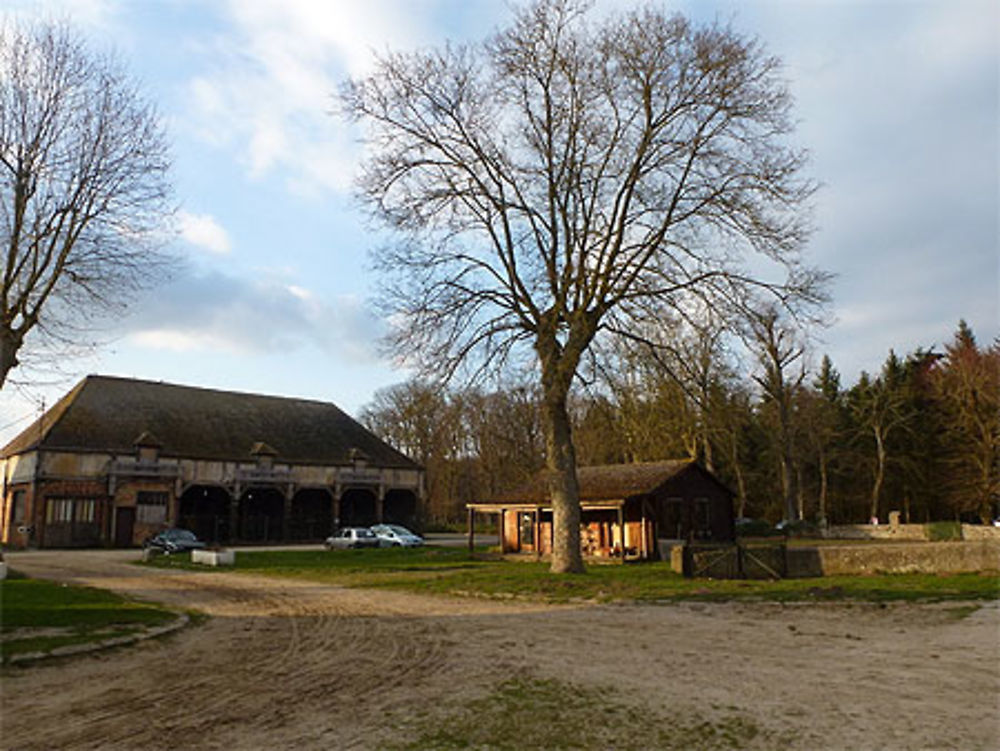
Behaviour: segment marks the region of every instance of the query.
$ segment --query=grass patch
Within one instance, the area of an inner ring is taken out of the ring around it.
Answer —
[[[927,537],[929,541],[957,541],[962,540],[962,533],[961,524],[956,521],[940,521],[936,522],[931,522],[926,524]]]
[[[400,548],[369,550],[329,551],[241,551],[236,558],[235,571],[298,578],[344,586],[383,588],[435,594],[489,597],[498,599],[521,598],[550,602],[607,601],[757,600],[786,602],[807,601],[928,601],[1000,599],[1000,578],[996,575],[965,574],[945,575],[909,574],[861,576],[842,576],[774,581],[686,579],[672,571],[665,561],[628,565],[593,565],[582,575],[556,575],[549,572],[547,563],[499,559],[481,551],[472,559],[464,548],[428,547],[412,549]],[[193,565],[183,556],[158,557],[146,565],[207,571],[206,567]]]
[[[962,620],[968,617],[980,609],[979,605],[960,605],[958,606],[948,607],[945,611],[950,618],[956,621]]]
[[[12,655],[29,652],[45,651],[72,644],[88,643],[136,632],[143,628],[164,624],[175,617],[174,613],[155,606],[130,600],[106,590],[71,585],[20,576],[11,576],[0,582],[0,655],[5,663]]]
[[[644,706],[627,704],[616,697],[617,689],[595,690],[555,681],[519,677],[502,683],[486,696],[448,705],[443,711],[434,711],[393,725],[394,736],[407,738],[405,742],[385,747],[399,751],[422,749],[492,749],[496,751],[516,751],[520,749],[619,749],[623,751],[641,751],[645,749],[721,749],[776,748],[786,744],[789,738],[762,728],[747,717],[729,710],[713,720],[688,713],[673,715]]]

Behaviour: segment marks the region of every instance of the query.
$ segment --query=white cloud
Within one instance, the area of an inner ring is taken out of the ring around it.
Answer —
[[[346,125],[331,115],[338,86],[347,75],[359,75],[371,67],[373,50],[408,47],[431,36],[427,25],[429,3],[400,0],[369,0],[363,3],[318,3],[311,0],[234,0],[225,8],[229,26],[206,51],[210,58],[208,70],[188,82],[189,100],[193,106],[192,127],[205,141],[234,148],[249,175],[258,180],[278,171],[291,191],[301,194],[348,190],[353,179],[359,148]]]
[[[326,354],[361,362],[376,362],[375,345],[381,325],[366,309],[361,299],[353,295],[322,297],[306,287],[288,283],[275,274],[257,269],[252,280],[216,272],[184,274],[137,307],[134,315],[123,322],[126,342],[145,349],[187,352],[278,355],[306,347],[314,347]]]
[[[180,234],[184,240],[195,246],[217,255],[228,255],[231,251],[231,242],[227,232],[210,214],[197,214],[181,211],[178,215]]]

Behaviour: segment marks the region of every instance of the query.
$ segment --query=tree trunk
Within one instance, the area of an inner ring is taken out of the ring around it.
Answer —
[[[745,517],[747,496],[744,475],[739,465],[734,465],[734,472],[736,476],[738,496],[738,517],[742,518]]]
[[[782,396],[778,403],[779,414],[781,449],[780,466],[780,477],[785,510],[785,518],[789,521],[796,521],[800,520],[797,501],[794,491],[791,474],[794,461],[791,442],[789,409]]]
[[[819,454],[820,487],[818,501],[818,522],[825,527],[827,519],[828,474],[826,453],[821,448]]]
[[[580,527],[581,515],[575,453],[567,404],[569,391],[582,353],[592,337],[596,326],[581,327],[571,331],[565,345],[560,344],[553,323],[555,317],[549,317],[535,344],[542,370],[543,419],[546,444],[546,465],[550,495],[553,509],[553,545],[550,570],[554,573],[582,573],[584,569],[582,556]]]
[[[20,339],[8,330],[0,331],[0,390],[2,390],[3,386],[10,371],[14,369],[18,364],[17,353],[20,347],[21,343]]]
[[[580,540],[580,530],[581,514],[575,456],[565,395],[554,394],[545,398],[544,411],[547,456],[546,461],[550,495],[553,507],[553,546],[550,570],[554,573],[580,573],[584,571]]]
[[[880,501],[880,493],[884,478],[886,459],[886,453],[884,445],[884,438],[882,432],[877,428],[873,430],[876,442],[877,454],[877,459],[875,476],[871,496],[871,518],[874,519],[878,517]]]
[[[805,519],[805,491],[803,477],[802,465],[799,461],[795,466],[797,510],[797,517],[799,521]]]

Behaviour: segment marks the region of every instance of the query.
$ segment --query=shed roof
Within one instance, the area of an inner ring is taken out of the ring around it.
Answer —
[[[278,461],[305,464],[345,465],[361,454],[377,467],[417,468],[417,464],[379,438],[330,402],[226,391],[92,374],[83,379],[50,409],[0,451],[0,459],[38,448],[81,452],[134,453],[137,436],[147,433],[154,435],[162,456],[213,460],[248,461],[257,443],[273,451]]]
[[[668,483],[688,471],[703,473],[725,490],[729,492],[714,476],[691,459],[638,463],[577,467],[580,501],[584,503],[616,500],[654,493]],[[541,471],[524,485],[511,492],[505,493],[492,504],[535,503],[549,503],[550,497],[546,471]]]

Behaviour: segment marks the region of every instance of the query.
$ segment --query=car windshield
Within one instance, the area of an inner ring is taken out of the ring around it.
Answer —
[[[357,529],[356,533],[358,537],[373,537],[374,533],[368,529]]]
[[[403,536],[412,536],[412,533],[410,531],[403,527],[395,525],[386,525],[386,529],[393,533]]]
[[[169,539],[178,540],[195,540],[196,538],[192,532],[185,530],[176,529],[174,530],[170,530],[163,535]]]

